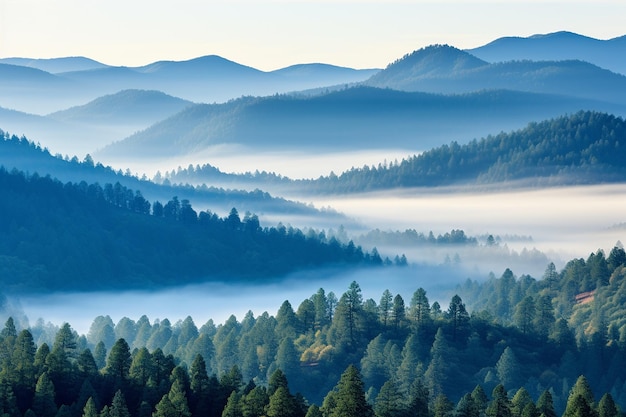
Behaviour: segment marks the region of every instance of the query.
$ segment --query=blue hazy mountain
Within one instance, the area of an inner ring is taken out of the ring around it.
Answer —
[[[5,59],[14,65],[0,64],[0,106],[30,113],[45,114],[82,104],[100,97],[131,89],[155,90],[190,101],[207,103],[224,102],[238,97],[268,95],[332,86],[336,84],[343,85],[363,81],[378,70],[358,70],[322,64],[302,64],[274,71],[262,71],[213,55],[182,61],[159,61],[142,67],[115,67],[77,58],[51,60]],[[36,63],[40,68],[48,68],[51,73],[35,68]]]
[[[79,57],[69,57],[42,59],[24,58],[14,57],[16,58],[4,58],[0,59],[0,63],[4,64],[8,64],[34,68],[54,74],[73,71],[80,71],[96,69],[107,67],[108,66],[104,64],[89,58],[77,56]]]
[[[448,94],[465,93],[487,89],[505,89],[529,92],[560,95],[626,104],[626,76],[612,72],[589,63],[577,60],[559,61],[512,61],[490,64],[477,58],[466,52],[447,45],[437,45],[424,48],[407,55],[371,77],[364,84],[382,88],[389,88],[406,91],[419,91]]]
[[[23,135],[34,141],[44,144],[54,153],[83,156],[114,141],[128,136],[180,111],[193,103],[157,91],[135,90],[125,90],[115,94],[104,96],[85,104],[43,116],[0,108],[0,126],[5,130],[19,136]]]
[[[549,34],[539,34],[528,37],[503,37],[495,40],[483,46],[466,50],[480,59],[490,62],[499,62],[517,60],[550,61],[561,60],[582,60],[617,73],[626,74],[626,35],[607,40],[601,40],[570,32],[563,31]]]
[[[168,95],[159,91],[149,90],[123,90],[117,93],[100,97],[86,104],[49,114],[49,118],[66,122],[95,125],[123,124],[136,126],[149,125],[180,111],[193,103],[189,101]]]
[[[587,109],[624,111],[623,107],[596,101],[556,96],[501,90],[458,95],[442,95],[365,87],[355,87],[312,97],[302,97],[286,95],[260,98],[247,97],[221,104],[191,106],[177,114],[102,150],[97,156],[108,158],[122,155],[143,158],[190,154],[212,146],[221,144],[240,145],[259,150],[277,149],[281,150],[340,151],[366,149],[400,148],[422,150],[455,140],[465,141],[494,132],[522,127],[529,122]]]

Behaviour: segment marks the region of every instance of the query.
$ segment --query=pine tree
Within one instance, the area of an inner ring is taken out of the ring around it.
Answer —
[[[297,411],[294,399],[291,395],[286,387],[281,386],[269,397],[269,404],[267,410],[267,417],[294,417],[297,415]]]
[[[167,395],[169,400],[176,412],[176,417],[191,417],[191,412],[190,412],[183,382],[180,378],[176,378],[173,382],[170,389],[169,393]]]
[[[309,407],[305,416],[306,417],[323,417],[323,414],[321,410],[321,408],[314,404]]]
[[[54,417],[57,411],[57,407],[55,401],[55,388],[47,373],[43,373],[39,378],[36,385],[32,408],[38,417]]]
[[[91,396],[87,401],[83,409],[82,416],[83,417],[98,417],[98,414],[96,406],[94,399]]]
[[[241,405],[243,417],[256,417],[264,415],[265,409],[268,406],[270,399],[266,388],[261,386],[257,386],[247,393],[242,400]]]
[[[107,364],[105,369],[105,373],[114,380],[118,388],[128,380],[130,368],[132,363],[132,359],[129,346],[124,339],[118,339],[113,346],[107,359]]]
[[[454,408],[454,404],[450,402],[448,398],[441,392],[434,400],[433,409],[433,417],[450,417]]]
[[[585,376],[580,375],[576,382],[570,391],[567,402],[565,411],[562,417],[579,417],[580,412],[584,413],[588,410],[594,410],[594,397],[588,382]]]
[[[350,365],[342,375],[336,388],[335,405],[330,411],[329,417],[371,417],[373,414],[372,410],[365,398],[364,386],[360,375],[356,367]]]
[[[431,319],[430,314],[430,308],[429,301],[426,295],[426,291],[422,288],[418,288],[413,295],[410,304],[410,315],[411,319],[415,322],[418,328],[428,323]]]
[[[409,393],[409,400],[407,414],[413,417],[429,417],[429,403],[430,401],[428,389],[421,379],[415,379],[411,386]]]
[[[545,417],[557,417],[554,407],[553,398],[551,392],[548,390],[544,390],[540,396],[537,402],[537,410],[539,414]]]
[[[488,406],[486,410],[486,417],[512,417],[511,408],[511,403],[507,395],[507,392],[502,384],[498,384],[494,389],[492,393],[492,399]]]
[[[442,328],[439,328],[435,336],[435,339],[431,348],[431,361],[424,375],[431,393],[435,397],[443,392],[443,387],[446,385],[448,376],[449,361],[446,359],[448,354],[448,345],[443,332]]]
[[[375,401],[374,410],[376,417],[397,417],[402,416],[405,410],[402,403],[402,398],[395,383],[391,380],[387,380],[383,385]]]
[[[518,380],[519,382],[521,371],[521,367],[513,351],[510,347],[506,347],[496,364],[496,372],[501,384],[505,386],[512,387],[519,386]]]
[[[20,413],[18,408],[16,399],[10,382],[5,377],[0,376],[0,415],[4,417],[20,417]],[[53,403],[53,411],[56,412],[56,407]]]
[[[243,414],[241,406],[241,395],[234,390],[228,398],[226,405],[222,413],[222,417],[243,417]],[[157,417],[167,417],[164,415],[162,416],[154,416]]]
[[[521,417],[524,410],[528,404],[532,404],[532,399],[529,394],[527,390],[522,386],[516,393],[511,400],[512,407],[511,410],[513,417]]]
[[[110,409],[109,408],[110,417],[130,417],[130,413],[127,407],[125,399],[121,391],[119,389],[114,395]]]
[[[617,407],[610,393],[606,393],[601,399],[598,404],[598,417],[617,417],[619,414]]]
[[[484,390],[481,385],[477,385],[472,392],[471,395],[474,402],[477,407],[480,416],[484,416],[486,412],[486,409],[488,405],[488,399],[486,394]]]

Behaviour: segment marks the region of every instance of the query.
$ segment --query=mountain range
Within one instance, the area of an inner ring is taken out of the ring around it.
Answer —
[[[438,147],[391,164],[354,168],[337,175],[331,175],[308,180],[295,180],[264,172],[240,174],[227,174],[210,165],[191,167],[166,173],[165,178],[174,183],[201,184],[219,184],[223,186],[249,188],[264,185],[265,189],[291,195],[315,193],[338,194],[358,193],[402,188],[465,185],[482,187],[500,185],[508,188],[516,186],[594,184],[626,181],[626,170],[623,163],[626,157],[626,148],[621,145],[626,135],[626,122],[622,118],[604,113],[590,112],[579,112],[572,115],[531,123],[523,129],[489,136],[461,145],[455,142]]]
[[[303,64],[267,72],[242,65],[218,56],[210,55],[183,61],[161,61],[140,67],[117,67],[104,65],[82,57],[51,60],[5,59],[0,61],[0,106],[13,109],[42,115],[91,101],[100,96],[114,94],[122,90],[132,89],[155,90],[190,101],[207,103],[222,102],[245,95],[267,95],[340,84],[348,84],[365,80],[378,69],[359,70],[320,64]],[[45,68],[55,73],[46,72]],[[68,71],[55,72],[64,69]]]
[[[491,64],[459,49],[446,45],[436,45],[424,48],[407,55],[371,77],[364,84],[376,87],[408,91],[417,91],[448,94],[466,93],[486,89],[507,89],[519,91],[561,95],[603,101],[620,104],[626,104],[626,76],[606,70],[589,63],[577,60],[559,61],[510,61]]]
[[[171,156],[196,154],[217,145],[243,145],[251,151],[268,150],[304,150],[308,152],[351,151],[362,149],[382,149],[392,147],[407,149],[424,150],[453,140],[465,141],[491,133],[514,129],[534,120],[544,119],[584,109],[596,109],[622,113],[625,107],[587,99],[503,90],[490,90],[458,95],[442,95],[358,86],[311,97],[301,97],[289,95],[258,98],[246,97],[224,104],[194,105],[122,141],[114,143],[95,153],[95,157],[104,160],[113,160],[120,157],[156,160]]]
[[[201,152],[216,144],[241,145],[252,148],[306,148],[313,145],[343,150],[379,147],[389,145],[419,151],[455,140],[461,141],[522,127],[529,122],[584,110],[593,110],[626,115],[626,76],[601,68],[610,59],[620,62],[618,51],[624,43],[622,38],[603,41],[565,32],[525,38],[502,38],[480,48],[464,51],[445,45],[433,45],[408,54],[380,70],[358,70],[323,64],[302,64],[267,72],[212,55],[181,61],[160,61],[139,67],[113,67],[82,57],[36,60],[24,58],[0,59],[0,127],[19,135],[23,135],[47,147],[54,153],[83,156],[88,153],[103,158],[155,158]],[[518,53],[511,62],[506,56],[487,55],[491,50]],[[528,56],[542,61],[524,59],[523,51],[545,51],[545,56]],[[569,56],[566,51],[581,53]]]
[[[562,60],[582,60],[617,73],[626,74],[626,63],[623,58],[626,54],[626,35],[606,40],[597,39],[566,31],[556,32],[557,33],[541,34],[525,37],[505,37],[497,39],[485,45],[476,48],[465,50],[471,54],[481,59],[492,63],[519,60],[545,61]]]

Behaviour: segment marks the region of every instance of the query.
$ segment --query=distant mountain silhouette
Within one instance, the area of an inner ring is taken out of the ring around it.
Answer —
[[[465,52],[449,46],[438,46],[425,48],[408,55],[371,77],[363,84],[383,88],[389,88],[406,91],[420,91],[445,94],[464,93],[489,89],[506,89],[519,91],[561,95],[626,104],[626,76],[612,72],[582,61],[514,61],[492,64],[488,64]]]
[[[54,74],[72,71],[79,71],[96,69],[108,66],[92,59],[84,57],[64,57],[60,58],[41,59],[23,58],[6,58],[0,59],[0,63],[16,65],[34,68]]]
[[[550,61],[561,60],[582,60],[617,73],[626,74],[626,35],[608,40],[601,40],[569,32],[564,31],[554,33],[533,35],[529,37],[505,37],[497,39],[483,46],[466,50],[480,59],[490,62],[499,62],[517,60]]]
[[[178,112],[193,103],[179,98],[173,97],[158,91],[138,90],[124,90],[114,94],[100,97],[86,104],[50,114],[49,118],[66,122],[97,125],[104,124],[128,124],[136,126],[149,125]]]
[[[52,152],[81,157],[117,140],[128,136],[180,111],[193,103],[155,91],[135,90],[125,90],[118,93],[101,97],[86,104],[44,116],[35,115],[8,109],[0,108],[0,127],[18,135],[23,135],[47,146]]]
[[[357,70],[322,64],[303,64],[274,71],[265,72],[213,55],[182,61],[160,61],[141,67],[120,67],[108,66],[76,58],[58,59],[54,61],[41,61],[23,58],[9,61],[20,65],[0,64],[0,106],[42,115],[85,103],[101,96],[114,94],[122,90],[155,90],[190,101],[208,103],[223,102],[243,96],[260,96],[326,87],[356,83],[368,78],[378,70]],[[58,71],[63,64],[67,70],[54,75],[31,67],[35,62],[40,67]]]
[[[243,145],[256,150],[281,149],[320,151],[325,150],[348,150],[398,147],[408,149],[423,150],[453,140],[465,140],[495,132],[521,127],[529,122],[583,109],[607,108],[623,111],[623,107],[598,102],[555,96],[505,91],[483,91],[478,93],[448,96],[422,93],[412,93],[368,87],[355,87],[314,97],[274,96],[262,98],[245,98],[218,105],[196,105],[104,149],[95,155],[106,160],[122,155],[138,158],[156,158],[194,153],[215,145]]]

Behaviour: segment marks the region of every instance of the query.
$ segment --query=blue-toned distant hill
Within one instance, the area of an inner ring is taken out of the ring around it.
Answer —
[[[437,45],[424,48],[407,55],[371,77],[364,84],[381,88],[388,88],[405,91],[417,91],[448,94],[466,93],[488,89],[502,89],[547,94],[553,94],[622,104],[626,104],[626,76],[612,72],[589,63],[577,60],[559,61],[511,61],[491,64],[481,60],[466,52],[447,45]]]
[[[101,97],[89,103],[44,116],[35,115],[7,109],[0,108],[0,127],[19,136],[23,135],[34,141],[42,143],[54,152],[71,156],[76,155],[82,157],[106,145],[147,127],[154,123],[180,111],[193,103],[155,91],[134,90],[125,90],[118,93]]]
[[[499,62],[517,60],[550,61],[561,60],[582,60],[612,71],[626,75],[626,35],[607,40],[601,40],[570,32],[563,31],[554,33],[533,35],[529,37],[505,37],[497,39],[483,46],[466,50],[466,51],[483,60],[494,63]]]
[[[7,59],[12,65],[0,63],[0,106],[30,113],[43,114],[61,110],[93,100],[101,96],[114,94],[122,90],[155,90],[190,101],[206,103],[223,102],[242,96],[258,96],[350,84],[365,80],[379,70],[374,69],[358,70],[322,64],[301,64],[274,71],[263,71],[246,66],[215,55],[210,55],[183,61],[159,61],[142,67],[123,67],[111,66],[75,59],[44,61],[24,59]],[[55,74],[45,72],[40,68],[47,68]]]
[[[13,58],[4,58],[0,59],[0,64],[8,64],[34,68],[53,74],[72,71],[82,71],[103,68],[107,67],[107,65],[89,58],[78,56],[80,57],[73,57],[51,58],[44,59],[22,58],[17,57]]]
[[[193,104],[192,102],[168,95],[159,91],[137,90],[124,90],[117,93],[100,97],[86,104],[49,114],[48,118],[60,121],[95,126],[125,125],[134,127],[147,126],[172,115]]]
[[[165,174],[171,182],[191,183],[217,183],[242,187],[264,183],[266,189],[278,189],[292,193],[346,193],[412,187],[431,187],[457,185],[469,185],[506,184],[506,186],[595,184],[617,182],[626,182],[626,122],[623,118],[603,113],[591,112],[581,112],[529,125],[524,129],[490,136],[464,144],[451,143],[389,165],[368,166],[312,180],[294,180],[266,173],[250,173],[242,175],[226,174],[209,165],[195,167]]]
[[[492,133],[521,127],[529,122],[587,109],[623,112],[624,107],[595,101],[558,96],[506,91],[483,91],[471,94],[455,95],[440,95],[363,87],[355,87],[312,97],[276,96],[261,98],[244,98],[224,104],[191,106],[181,112],[97,153],[98,158],[114,158],[121,155],[137,158],[157,158],[195,153],[216,145],[243,145],[254,150],[304,150],[314,152],[394,148],[424,150],[453,140],[466,141]]]

